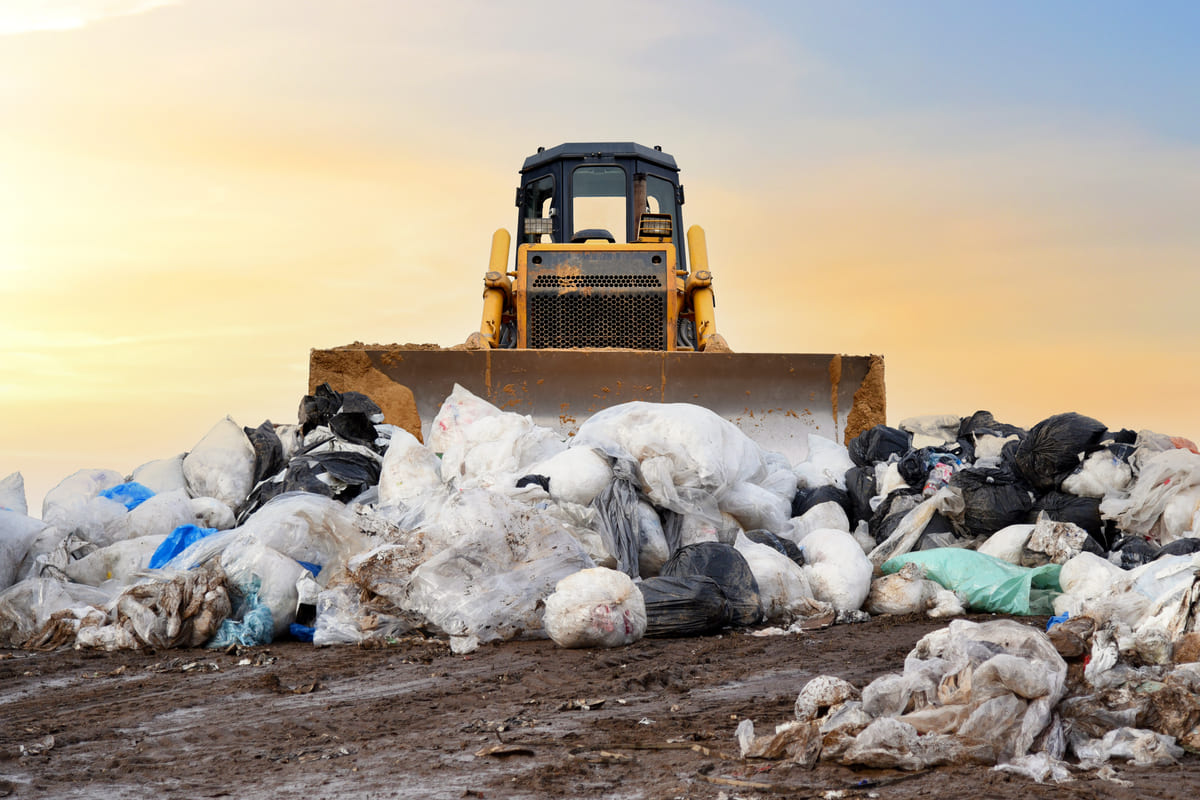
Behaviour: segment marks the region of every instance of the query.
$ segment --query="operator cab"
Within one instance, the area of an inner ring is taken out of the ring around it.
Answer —
[[[525,160],[517,193],[519,244],[580,243],[591,241],[624,244],[640,242],[670,242],[675,246],[677,268],[686,271],[681,212],[684,196],[675,159],[658,147],[652,148],[631,142],[567,143],[548,149],[542,148]]]

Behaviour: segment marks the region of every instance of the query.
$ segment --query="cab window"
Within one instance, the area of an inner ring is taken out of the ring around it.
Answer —
[[[529,244],[550,243],[553,239],[551,233],[524,233],[524,219],[538,219],[551,220],[553,208],[554,176],[546,175],[531,182],[525,188],[522,212],[522,225],[521,242]]]
[[[582,166],[575,169],[572,175],[572,222],[575,232],[591,229],[601,229],[609,232],[617,243],[627,243],[626,221],[627,217],[626,182],[625,170],[618,166]]]

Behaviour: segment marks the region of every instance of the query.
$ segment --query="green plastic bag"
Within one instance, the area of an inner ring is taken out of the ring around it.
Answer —
[[[883,563],[881,569],[884,574],[896,573],[907,563],[916,563],[924,569],[927,578],[960,595],[967,610],[1022,615],[1050,615],[1054,613],[1053,601],[1062,591],[1059,579],[1061,564],[1048,564],[1033,568],[1022,567],[976,551],[957,548],[937,548],[897,556]]]

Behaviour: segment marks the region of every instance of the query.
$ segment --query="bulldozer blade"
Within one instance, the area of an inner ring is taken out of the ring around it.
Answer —
[[[732,422],[765,449],[782,452],[795,464],[807,457],[809,432],[843,444],[859,433],[887,420],[882,357],[811,354],[660,352],[620,350],[448,350],[423,348],[352,346],[328,350],[312,350],[310,361],[310,391],[325,381],[338,391],[356,390],[371,395],[369,383],[384,380],[407,387],[415,400],[422,440],[426,442],[433,419],[456,383],[505,411],[519,413],[570,438],[593,413],[623,402],[693,403],[707,408]]]

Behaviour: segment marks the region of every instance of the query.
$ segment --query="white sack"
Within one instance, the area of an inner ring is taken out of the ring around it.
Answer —
[[[597,567],[579,571],[558,581],[552,594],[546,598],[543,624],[546,632],[555,643],[566,648],[600,647],[609,648],[627,645],[641,638],[646,630],[646,612],[642,594],[630,577],[618,571]]]
[[[25,559],[28,552],[41,533],[48,527],[43,521],[35,519],[15,510],[0,510],[0,590],[6,589],[16,581],[18,569]]]
[[[160,494],[180,489],[185,489],[187,484],[183,472],[183,465],[184,453],[173,458],[150,461],[136,468],[129,479],[146,487],[156,494]]]
[[[796,465],[795,469],[799,485],[808,488],[832,485],[845,491],[845,472],[855,466],[846,447],[826,438],[810,433],[807,438],[808,453],[804,461]]]
[[[845,531],[826,529],[814,531],[804,538],[803,547],[806,563],[803,568],[808,578],[813,595],[816,599],[829,603],[840,612],[859,610],[869,594],[872,576],[872,565],[853,536]]]
[[[582,505],[588,505],[613,481],[613,470],[608,458],[592,448],[575,446],[565,450],[528,467],[527,473],[549,477],[549,493],[552,498]]]
[[[379,498],[382,505],[400,504],[411,508],[422,504],[424,499],[443,490],[444,485],[441,479],[441,461],[431,449],[423,445],[409,432],[401,429],[394,433],[383,458],[379,483]]]
[[[15,472],[0,480],[0,510],[6,510],[15,511],[22,514],[28,514],[28,509],[26,499],[23,476],[20,472]]]
[[[162,534],[122,540],[96,550],[80,559],[68,563],[65,572],[75,582],[91,586],[99,586],[110,579],[121,585],[129,584],[137,574],[147,568],[153,554],[166,538],[166,534]]]
[[[183,471],[189,492],[193,496],[214,497],[236,511],[241,508],[254,485],[255,451],[243,429],[232,418],[227,416],[216,424],[187,455],[183,462]]]

